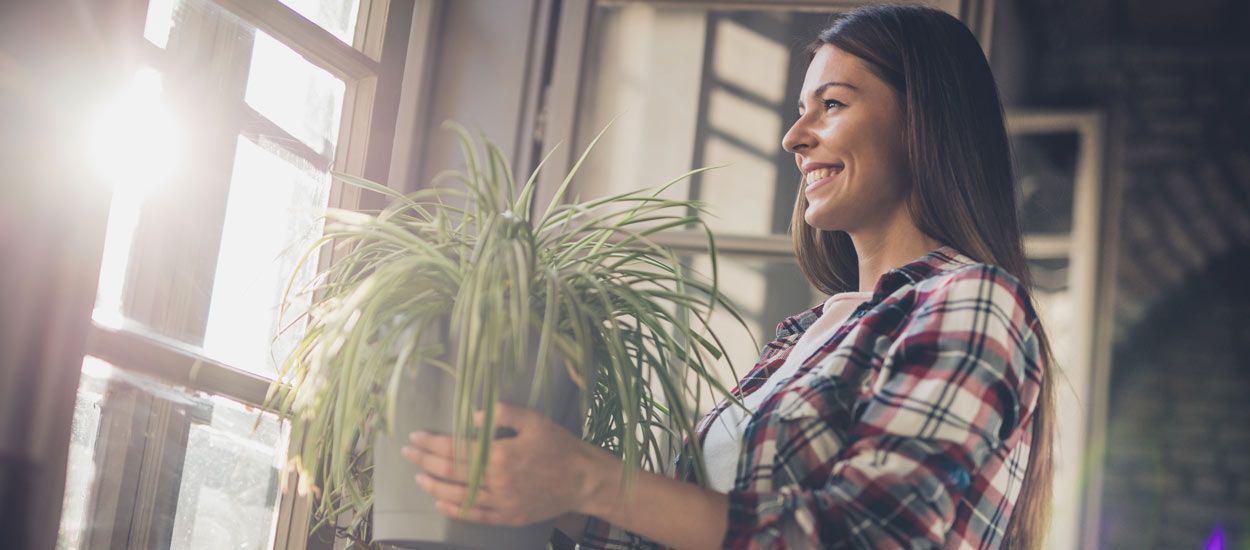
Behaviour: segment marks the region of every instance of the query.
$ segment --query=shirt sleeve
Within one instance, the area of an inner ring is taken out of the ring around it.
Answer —
[[[762,348],[758,361],[733,390],[734,393],[756,387],[769,377],[770,369],[775,370],[784,360],[791,345],[802,332],[804,324],[819,315],[821,305],[781,321],[777,326],[777,337]],[[577,548],[584,550],[650,550],[667,548],[658,543],[593,516],[588,518],[588,522]],[[674,466],[678,473],[677,478],[695,483],[695,466],[686,452],[679,455]],[[727,404],[722,401],[700,423],[715,418]]]
[[[908,548],[940,546],[952,524],[959,498],[967,492],[973,475],[1032,415],[1041,383],[1035,313],[1019,280],[999,267],[977,264],[947,274],[928,295],[918,295],[916,311],[887,350],[871,392],[860,398],[843,448],[837,454],[826,482],[814,488],[791,484],[766,491],[730,491],[729,529],[723,545],[728,548],[813,548],[817,547]]]

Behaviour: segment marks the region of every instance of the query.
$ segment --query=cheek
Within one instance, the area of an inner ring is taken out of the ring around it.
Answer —
[[[851,150],[852,157],[859,169],[859,176],[872,181],[874,185],[890,188],[907,188],[910,177],[907,151],[892,132],[884,132],[880,129],[873,129],[860,134],[862,138]]]

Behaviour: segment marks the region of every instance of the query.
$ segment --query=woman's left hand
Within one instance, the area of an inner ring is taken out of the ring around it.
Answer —
[[[495,407],[496,428],[509,428],[516,432],[515,437],[494,439],[474,506],[465,511],[463,505],[468,496],[466,450],[474,448],[467,442],[459,442],[447,436],[414,431],[409,437],[410,445],[402,449],[402,455],[422,469],[415,482],[436,498],[439,511],[455,519],[509,526],[520,526],[554,518],[570,512],[582,512],[597,489],[604,469],[619,460],[606,452],[582,441],[567,430],[535,411],[499,403]],[[460,453],[452,453],[458,445]],[[480,411],[476,420],[481,423]]]

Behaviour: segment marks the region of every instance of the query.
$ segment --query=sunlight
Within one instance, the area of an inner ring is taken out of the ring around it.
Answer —
[[[106,326],[116,326],[122,321],[122,296],[130,249],[144,196],[153,188],[166,184],[178,164],[180,151],[178,127],[170,109],[163,102],[161,76],[156,70],[144,67],[137,72],[130,85],[102,109],[90,128],[86,144],[92,168],[101,180],[112,187],[113,191],[98,288],[96,308],[92,316],[95,321]]]
[[[98,175],[116,190],[127,188],[145,193],[157,185],[163,185],[170,177],[179,160],[180,154],[178,125],[172,112],[163,100],[161,75],[154,69],[146,67],[136,72],[134,79],[119,95],[102,109],[90,130],[88,145],[92,166]]]
[[[302,332],[296,329],[274,339],[282,326],[294,319],[290,314],[283,316],[280,307],[285,288],[302,254],[321,233],[320,217],[328,199],[329,177],[279,149],[267,149],[241,136],[237,141],[234,164],[203,347],[208,356],[244,370],[270,377],[274,376],[279,359],[291,351]],[[314,254],[312,261],[296,274],[296,288],[311,276],[317,262]]]

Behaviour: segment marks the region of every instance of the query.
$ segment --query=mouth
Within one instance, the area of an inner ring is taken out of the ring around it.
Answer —
[[[815,185],[833,177],[841,172],[844,168],[843,164],[838,164],[829,167],[816,169],[806,173],[805,178],[805,183],[809,189]]]

